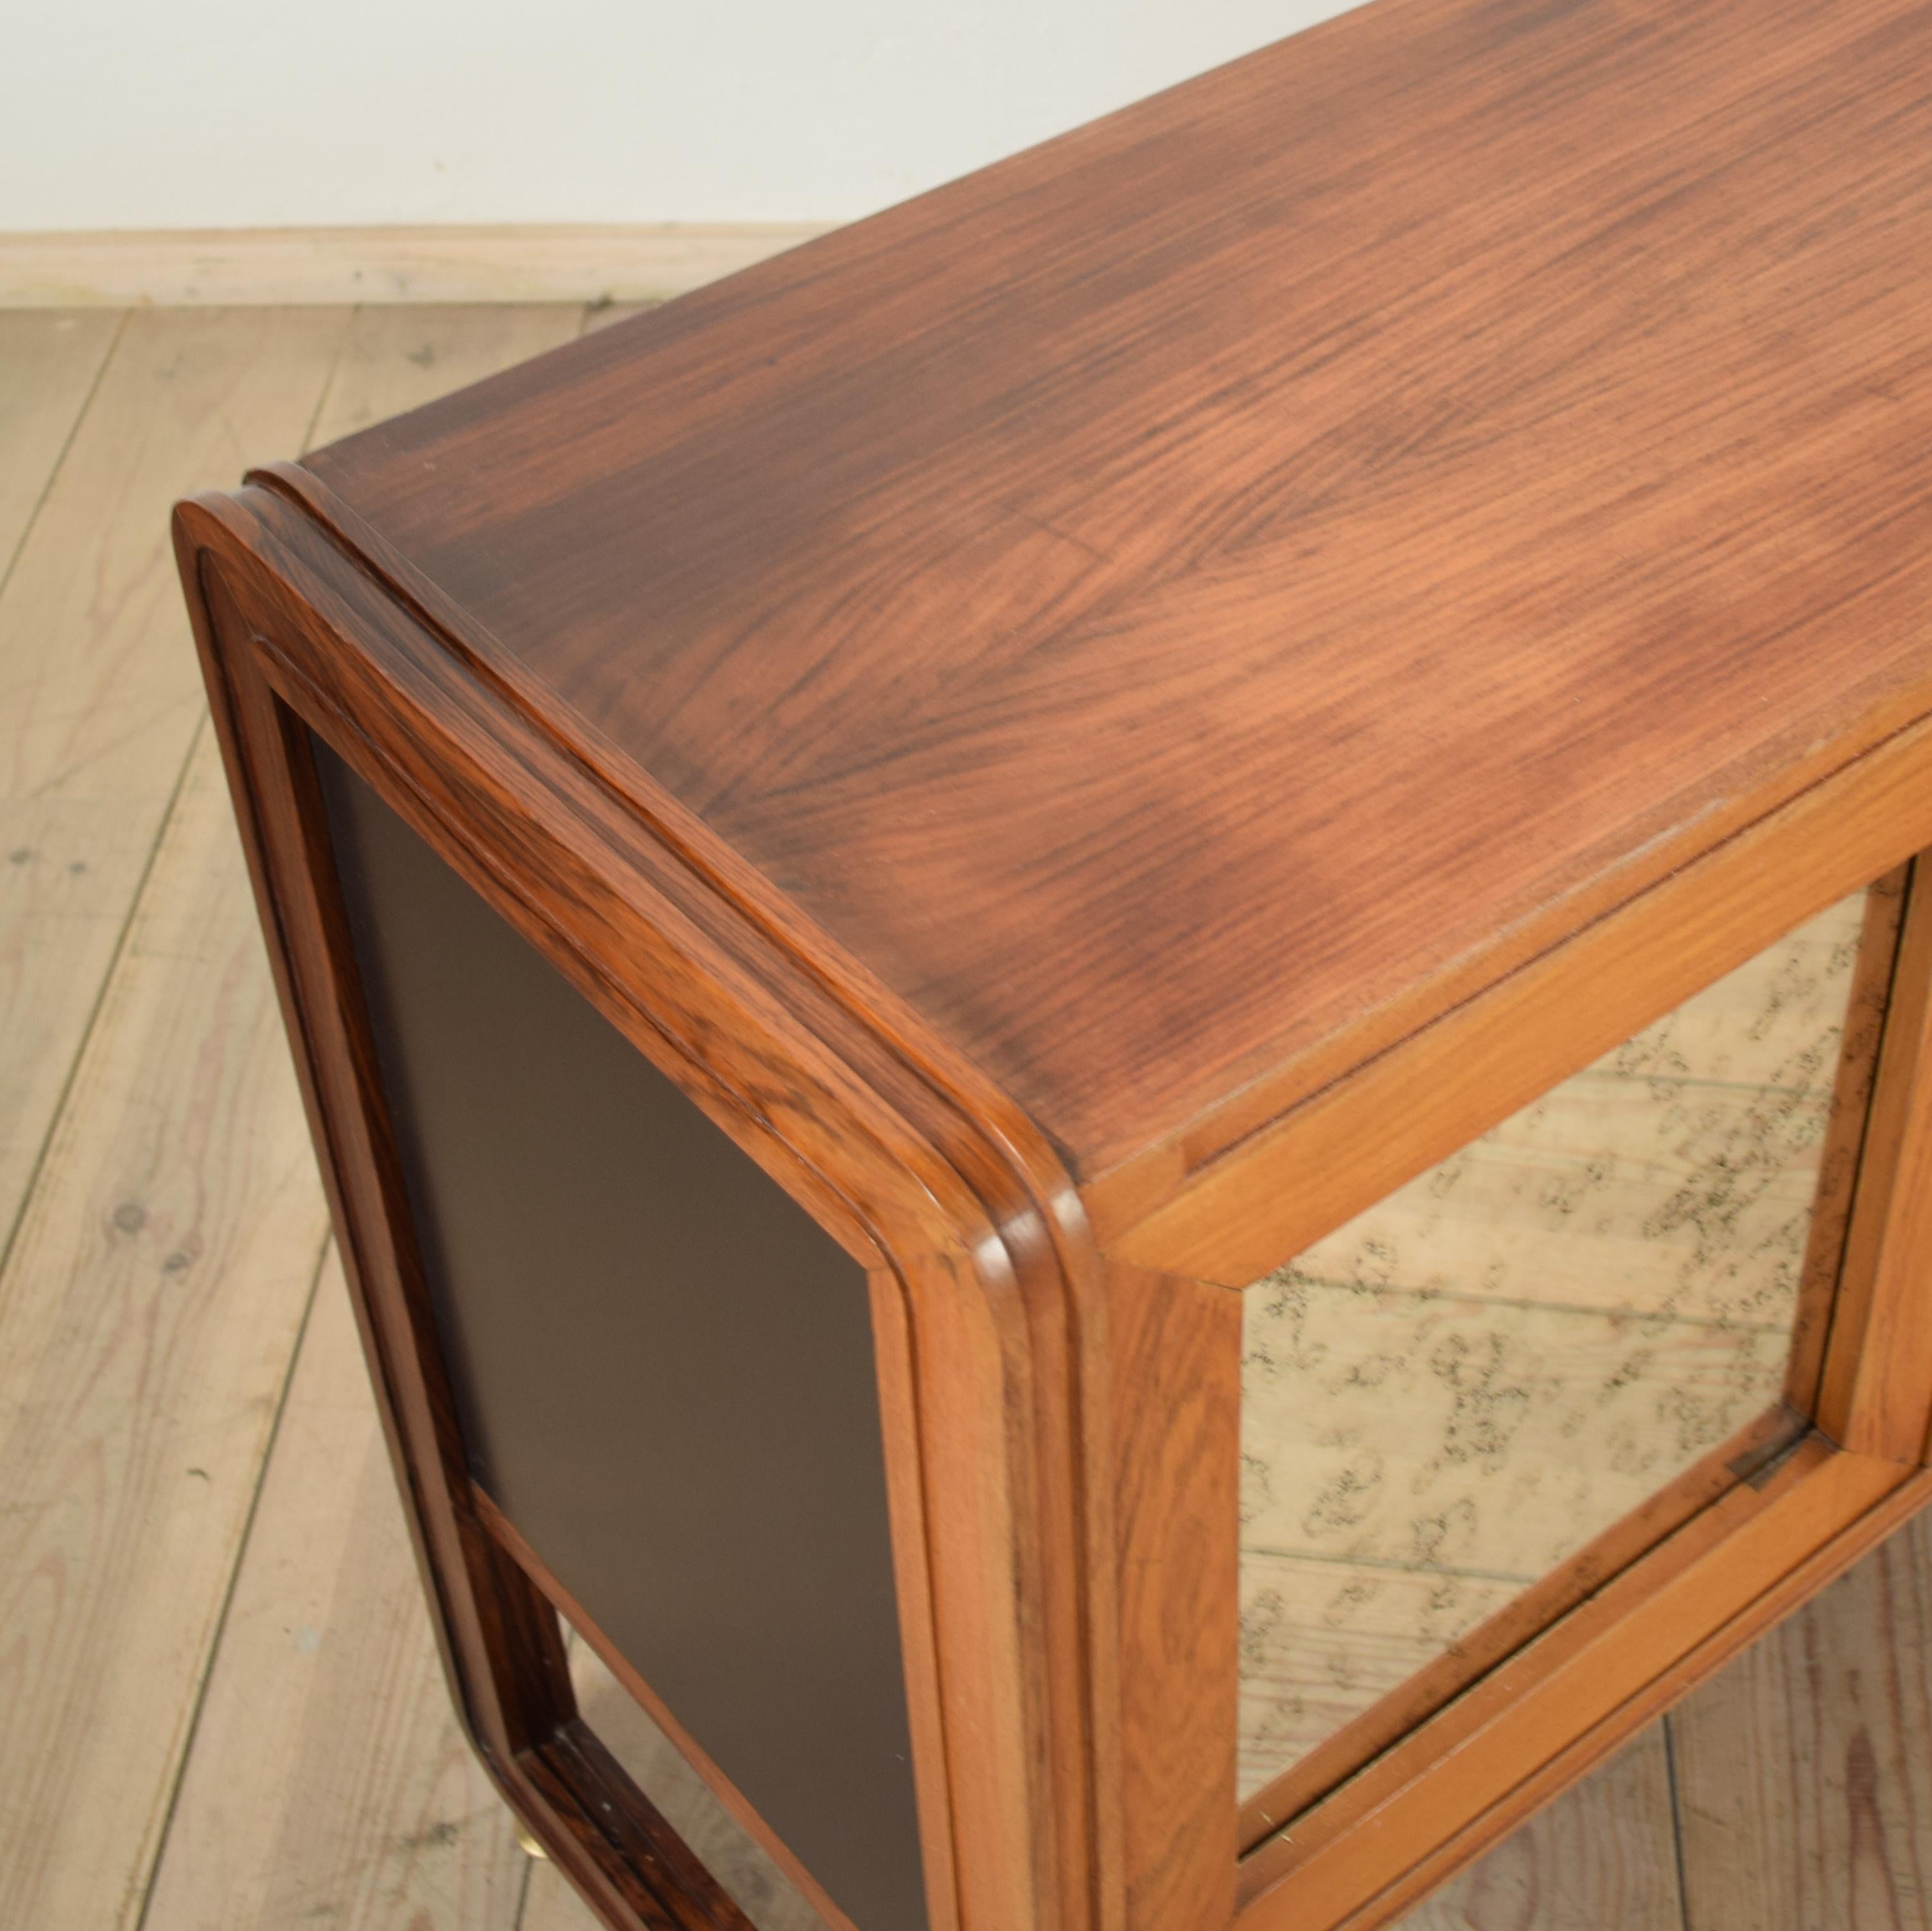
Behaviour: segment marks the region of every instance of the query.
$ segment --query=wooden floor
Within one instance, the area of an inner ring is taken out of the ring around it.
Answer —
[[[232,1931],[326,1924],[334,1931],[584,1931],[590,1922],[548,1869],[529,1863],[449,1715],[346,1313],[203,710],[165,533],[170,500],[530,355],[602,320],[574,308],[0,311],[0,1925],[50,1931]],[[1932,1531],[1922,1520],[1407,1922],[1418,1931],[1932,1931]]]

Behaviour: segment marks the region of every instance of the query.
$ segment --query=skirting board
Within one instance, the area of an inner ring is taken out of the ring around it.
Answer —
[[[833,224],[386,227],[95,231],[0,233],[0,307],[169,305],[632,300],[674,296],[809,239]]]

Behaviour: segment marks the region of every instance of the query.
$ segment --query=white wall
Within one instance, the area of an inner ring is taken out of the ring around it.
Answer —
[[[872,211],[1342,10],[1343,0],[0,0],[0,230],[439,223],[716,221],[842,219]]]

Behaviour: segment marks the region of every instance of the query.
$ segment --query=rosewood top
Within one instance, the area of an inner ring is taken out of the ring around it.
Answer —
[[[313,456],[283,479],[384,575],[499,668],[582,755],[670,814],[727,889],[790,921],[911,1026],[979,1066],[1046,1130],[1080,1180],[1181,1134],[1229,1135],[1503,972],[1932,707],[1932,8],[1900,0],[1379,0],[1372,5]]]

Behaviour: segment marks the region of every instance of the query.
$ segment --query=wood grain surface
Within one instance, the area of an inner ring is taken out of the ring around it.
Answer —
[[[1525,1824],[1490,1855],[1401,1919],[1398,1931],[1686,1931],[1676,1865],[1672,1785],[1664,1729],[1660,1724],[1643,1732],[1617,1756]]]
[[[1138,1205],[1163,1192],[1131,1165],[1086,1197],[1113,1230],[1112,1248],[1145,1263],[1234,1284],[1258,1278],[1468,1143],[1864,883],[1896,875],[1915,853],[1932,843],[1932,717],[1895,735],[1508,976],[1332,1082],[1220,1154],[1204,1146],[1198,1164],[1181,1163],[1178,1194],[1134,1224]],[[1178,1163],[1158,1150],[1150,1164],[1174,1171]]]
[[[1526,0],[1385,0],[310,459],[311,476],[366,528],[375,560],[432,584],[441,613],[704,850],[749,861],[798,923],[1001,1086],[1089,1178],[1214,1112],[1286,1104],[1399,1008],[1413,1024],[1643,884],[1932,704],[1926,597],[1932,398],[1917,261],[1932,244],[1930,25],[1910,0],[1531,5]]]
[[[1699,1931],[1921,1931],[1932,1923],[1932,1537],[1923,1521],[1874,1553],[1814,1604],[1766,1637],[1672,1717],[1688,1923]]]
[[[822,222],[649,224],[473,223],[432,224],[16,231],[0,235],[0,307],[23,309],[140,305],[252,306],[266,304],[405,304],[432,308],[479,305],[547,305],[567,314],[580,305],[611,305],[613,299],[664,300],[823,232]]]
[[[75,1076],[0,1284],[0,1482],[9,1500],[0,1518],[0,1690],[10,1756],[34,1773],[9,1785],[0,1832],[9,1918],[22,1923],[132,1927],[161,1833],[326,1230],[326,1212],[267,974],[214,741],[204,734]]]
[[[0,595],[0,1227],[11,1224],[83,1038],[205,710],[165,528],[170,504],[184,491],[228,479],[247,461],[305,439],[350,314],[266,309],[256,316],[185,310],[129,317],[91,402],[40,500],[32,536]],[[45,374],[28,362],[20,371],[31,384]]]
[[[1227,1528],[1236,1512],[1238,1474],[1232,1446],[1239,1430],[1240,1309],[1238,1297],[1219,1289],[1117,1266],[1108,1270],[1108,1320],[1114,1355],[1117,1559],[1120,1578],[1120,1741],[1124,1819],[1120,1851],[1126,1923],[1135,1926],[1220,1924],[1232,1915],[1237,1790],[1227,1740],[1238,1723],[1235,1629],[1240,1576]]]
[[[114,309],[80,312],[0,311],[0,446],[8,450],[8,461],[0,467],[0,583],[4,581],[122,326],[123,317]]]
[[[427,1923],[468,1931],[510,1931],[517,1923],[524,1864],[512,1818],[457,1725],[377,1421],[339,1262],[324,1268],[208,1680],[145,1918],[143,1931],[246,1931],[317,1923],[370,1931],[417,1931]]]

